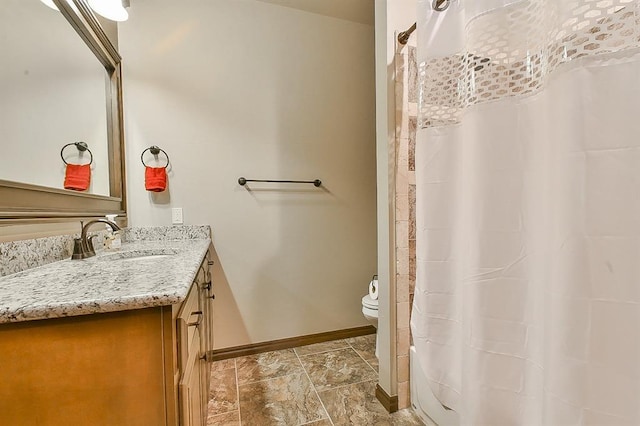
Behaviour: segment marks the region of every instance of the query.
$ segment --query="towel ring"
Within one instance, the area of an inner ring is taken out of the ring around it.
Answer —
[[[144,154],[148,151],[150,151],[152,155],[156,156],[161,152],[166,156],[167,164],[163,167],[166,169],[169,165],[170,162],[168,154],[163,150],[160,148],[156,146],[151,146],[143,151],[140,158],[142,163],[145,167],[148,167],[143,158]]]
[[[69,164],[65,159],[63,155],[63,151],[68,147],[72,145],[75,145],[78,150],[78,151],[83,152],[88,151],[90,156],[90,161],[89,165],[91,165],[93,161],[93,157],[92,153],[88,147],[87,143],[80,141],[82,142],[77,142],[69,143],[63,146],[60,152],[60,155],[64,164]]]

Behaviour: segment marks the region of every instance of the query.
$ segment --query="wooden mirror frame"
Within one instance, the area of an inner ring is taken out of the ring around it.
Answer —
[[[121,57],[109,39],[92,11],[85,0],[71,0],[77,11],[65,0],[53,0],[60,11],[103,65],[108,75],[106,99],[109,176],[110,195],[106,196],[82,193],[36,185],[0,180],[0,225],[75,221],[81,218],[104,217],[105,213],[114,214],[126,219],[126,205],[122,90]]]

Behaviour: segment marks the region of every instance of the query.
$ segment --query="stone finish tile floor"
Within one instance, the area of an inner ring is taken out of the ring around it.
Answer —
[[[324,426],[350,425],[363,426],[419,426],[424,424],[409,408],[389,415],[375,397],[378,364],[375,355],[375,334],[348,339],[326,342],[294,348],[215,362],[211,367],[211,382],[207,426],[299,426],[303,425]]]

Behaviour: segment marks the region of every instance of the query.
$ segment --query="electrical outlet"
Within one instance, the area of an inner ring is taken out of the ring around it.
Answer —
[[[172,224],[183,224],[183,209],[181,208],[172,208]]]

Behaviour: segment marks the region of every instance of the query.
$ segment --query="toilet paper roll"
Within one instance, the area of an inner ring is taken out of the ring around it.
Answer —
[[[378,299],[378,281],[377,279],[373,279],[369,284],[369,294],[371,298],[371,299],[376,300]]]

